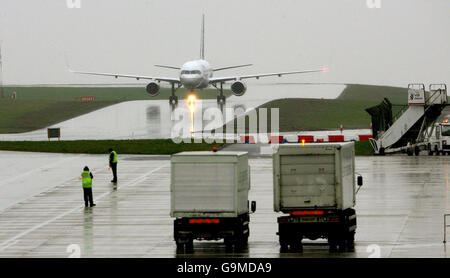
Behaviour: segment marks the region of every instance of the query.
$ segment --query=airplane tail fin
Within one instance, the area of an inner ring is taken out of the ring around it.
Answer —
[[[200,59],[204,60],[205,58],[205,16],[203,13],[202,18],[201,34],[200,51]]]

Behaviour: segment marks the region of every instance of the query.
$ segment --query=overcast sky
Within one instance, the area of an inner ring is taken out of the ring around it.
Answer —
[[[253,63],[255,67],[219,73],[226,75],[236,73],[252,73],[319,68],[323,65],[329,65],[331,71],[327,74],[315,74],[268,79],[262,82],[322,82],[359,83],[404,86],[411,82],[445,82],[450,85],[450,0],[380,0],[381,8],[369,8],[366,0],[126,0],[81,0],[81,8],[68,8],[67,0],[0,0],[0,39],[2,46],[4,84],[86,84],[124,82],[133,84],[133,80],[117,80],[105,77],[80,76],[69,73],[66,68],[65,52],[72,69],[163,76],[178,76],[176,71],[153,67],[154,63],[179,66],[189,59],[198,59],[199,53],[201,13],[206,14],[206,58],[214,67],[245,63]]]

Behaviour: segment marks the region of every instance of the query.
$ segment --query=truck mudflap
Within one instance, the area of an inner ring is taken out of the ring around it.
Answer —
[[[174,220],[174,239],[177,245],[177,249],[180,250],[186,248],[186,250],[193,250],[193,240],[218,240],[223,239],[227,249],[234,248],[232,247],[240,248],[246,246],[248,242],[248,238],[250,233],[249,228],[249,214],[247,213],[234,218],[178,218]]]
[[[354,237],[357,225],[355,209],[348,209],[343,211],[330,210],[320,211],[322,210],[306,211],[293,211],[287,216],[278,217],[278,222],[279,228],[278,233],[280,246],[282,252],[290,251],[295,252],[302,252],[303,248],[302,239],[307,238],[313,240],[320,238],[327,238],[330,248],[330,252],[342,251],[354,251]]]

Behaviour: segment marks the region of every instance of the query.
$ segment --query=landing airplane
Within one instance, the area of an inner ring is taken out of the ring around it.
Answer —
[[[284,75],[318,72],[326,72],[327,68],[312,70],[293,71],[269,73],[247,75],[223,77],[213,77],[213,72],[230,69],[251,66],[251,64],[239,65],[217,68],[212,68],[210,64],[205,60],[205,19],[204,14],[202,18],[201,37],[200,59],[186,62],[180,67],[161,65],[154,65],[158,67],[180,70],[178,78],[164,77],[159,77],[140,75],[135,75],[115,73],[88,72],[68,70],[74,73],[92,75],[107,76],[129,78],[150,80],[150,83],[146,86],[146,90],[150,96],[157,96],[160,91],[160,82],[167,82],[171,84],[172,93],[169,99],[169,103],[174,106],[178,104],[178,98],[174,92],[181,87],[183,87],[192,91],[195,89],[203,89],[212,86],[219,90],[219,94],[217,98],[218,104],[225,104],[225,97],[223,94],[223,84],[232,80],[231,89],[232,93],[236,96],[241,96],[245,94],[248,86],[240,80],[254,78],[258,79],[261,77],[276,76],[280,77]]]

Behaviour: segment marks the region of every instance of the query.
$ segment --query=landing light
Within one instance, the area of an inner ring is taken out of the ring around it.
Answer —
[[[194,111],[194,108],[196,100],[196,95],[190,94],[192,95],[188,95],[187,100],[189,108],[192,111],[190,112]]]
[[[187,96],[187,102],[190,112],[191,123],[191,127],[190,130],[192,134],[194,131],[194,113],[195,109],[196,95],[192,94],[191,94]]]

